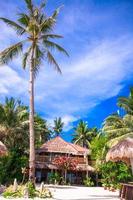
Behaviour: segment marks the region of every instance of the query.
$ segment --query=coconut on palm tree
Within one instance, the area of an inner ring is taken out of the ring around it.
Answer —
[[[40,68],[43,64],[43,60],[47,60],[51,64],[52,64],[59,73],[61,73],[61,70],[52,53],[52,50],[56,50],[65,54],[68,55],[66,51],[59,45],[52,40],[62,38],[62,36],[58,35],[53,32],[57,19],[58,14],[60,9],[55,10],[50,17],[45,14],[44,9],[46,5],[45,0],[39,6],[35,6],[31,0],[25,0],[26,6],[26,12],[17,14],[18,18],[14,21],[6,18],[1,17],[0,20],[1,20],[16,31],[16,33],[24,39],[4,50],[0,54],[0,60],[1,64],[6,64],[17,56],[21,53],[23,55],[22,64],[24,70],[29,65],[29,86],[30,102],[29,121],[30,143],[29,169],[29,179],[34,181],[35,177],[35,148],[34,125],[34,84],[36,75]]]

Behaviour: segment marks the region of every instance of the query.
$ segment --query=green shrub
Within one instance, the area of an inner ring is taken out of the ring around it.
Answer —
[[[55,184],[55,183],[59,184],[62,179],[62,178],[59,173],[55,172],[56,173],[51,173],[49,177],[49,181],[51,184]]]
[[[15,178],[19,181],[17,182],[21,182],[23,177],[22,170],[22,168],[27,166],[28,164],[28,159],[25,155],[21,155],[21,153],[17,150],[15,150],[11,152],[10,153],[8,156],[2,157],[0,159],[0,184],[5,184],[9,183],[8,184],[12,183]],[[8,177],[7,175],[8,173]]]
[[[86,178],[84,181],[84,185],[90,187],[94,186],[94,182],[92,181],[90,177]]]
[[[35,188],[33,184],[30,182],[29,182],[24,185],[20,185],[17,187],[17,191],[14,191],[14,187],[15,186],[11,185],[7,188],[3,194],[4,197],[7,198],[19,198],[24,197],[24,190],[27,189],[28,193],[28,197],[31,198],[37,197],[42,198],[51,198],[52,196],[52,195],[49,189],[45,188],[45,187],[41,190]]]
[[[110,161],[110,162],[105,163],[101,164],[100,168],[99,168],[102,175],[102,182],[104,187],[112,188],[112,187],[116,189],[117,187],[118,189],[121,182],[126,182],[131,181],[133,177],[132,176],[131,170],[127,165],[122,162],[117,162],[115,163]]]

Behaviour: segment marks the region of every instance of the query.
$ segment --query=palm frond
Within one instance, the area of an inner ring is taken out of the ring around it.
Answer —
[[[40,26],[40,31],[43,33],[47,33],[52,30],[56,22],[55,21],[52,17],[47,18],[49,19],[41,20],[42,22]]]
[[[55,49],[62,53],[67,54],[65,55],[69,56],[66,50],[59,45],[51,41],[47,40],[43,40],[43,45],[44,43],[45,47],[52,49],[51,50]]]
[[[111,148],[112,147],[118,143],[120,141],[129,137],[132,138],[133,138],[133,132],[129,132],[131,133],[128,133],[124,135],[117,137],[107,142],[107,146]]]
[[[24,28],[15,22],[6,18],[1,17],[0,20],[1,20],[9,26],[13,28],[16,32],[18,35],[23,35],[26,31]]]
[[[27,64],[28,58],[30,55],[32,49],[32,45],[28,50],[28,51],[24,53],[22,60],[22,65],[23,69],[25,69]]]
[[[13,45],[10,47],[6,49],[0,53],[0,64],[3,65],[1,64],[6,64],[15,57],[21,52],[22,52],[23,48],[23,42],[25,41],[23,41],[18,43],[14,45]]]
[[[48,38],[57,39],[55,38],[59,39],[57,38],[63,38],[63,36],[56,34],[43,34],[45,35],[41,35],[40,39],[42,39],[46,40]]]
[[[53,20],[54,18],[55,20],[58,15],[60,11],[60,10],[63,6],[64,5],[61,6],[55,10],[52,16]]]
[[[52,66],[53,64],[57,72],[60,72],[58,73],[62,74],[61,70],[58,64],[55,59],[50,52],[51,51],[47,51],[47,57],[48,61]]]
[[[41,2],[40,9],[39,10],[43,9],[46,5],[46,0],[44,0]]]
[[[38,45],[36,45],[34,54],[33,63],[34,69],[33,67],[34,75],[35,79],[36,77],[37,73],[38,75],[39,68],[42,62],[42,60],[44,56],[44,54],[40,49]]]
[[[24,13],[19,13],[19,16],[18,21],[23,25],[24,25],[26,28],[29,24],[30,19],[28,15]]]
[[[33,15],[34,10],[32,2],[32,0],[25,0],[26,5],[31,15]]]

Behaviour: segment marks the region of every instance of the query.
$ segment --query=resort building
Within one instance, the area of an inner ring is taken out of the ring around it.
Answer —
[[[94,168],[89,165],[91,165],[90,158],[90,150],[87,149],[75,144],[66,142],[60,137],[58,136],[50,140],[42,145],[40,149],[36,150],[36,180],[39,182],[43,181],[45,182],[49,182],[49,178],[50,174],[54,172],[58,172],[61,176],[62,174],[62,170],[64,169],[60,169],[57,164],[56,166],[54,160],[58,157],[63,157],[65,156],[77,161],[76,168],[67,171],[66,177],[68,182],[72,184],[82,184],[84,179],[89,175],[89,174],[94,172]]]

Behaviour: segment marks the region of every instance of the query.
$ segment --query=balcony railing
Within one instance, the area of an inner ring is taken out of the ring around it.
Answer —
[[[41,163],[46,162],[52,163],[55,158],[55,156],[48,156],[36,155],[36,161],[39,162],[43,162]],[[72,157],[75,161],[76,159],[78,163],[81,164],[86,164],[86,160],[83,156],[83,158],[79,157]]]

